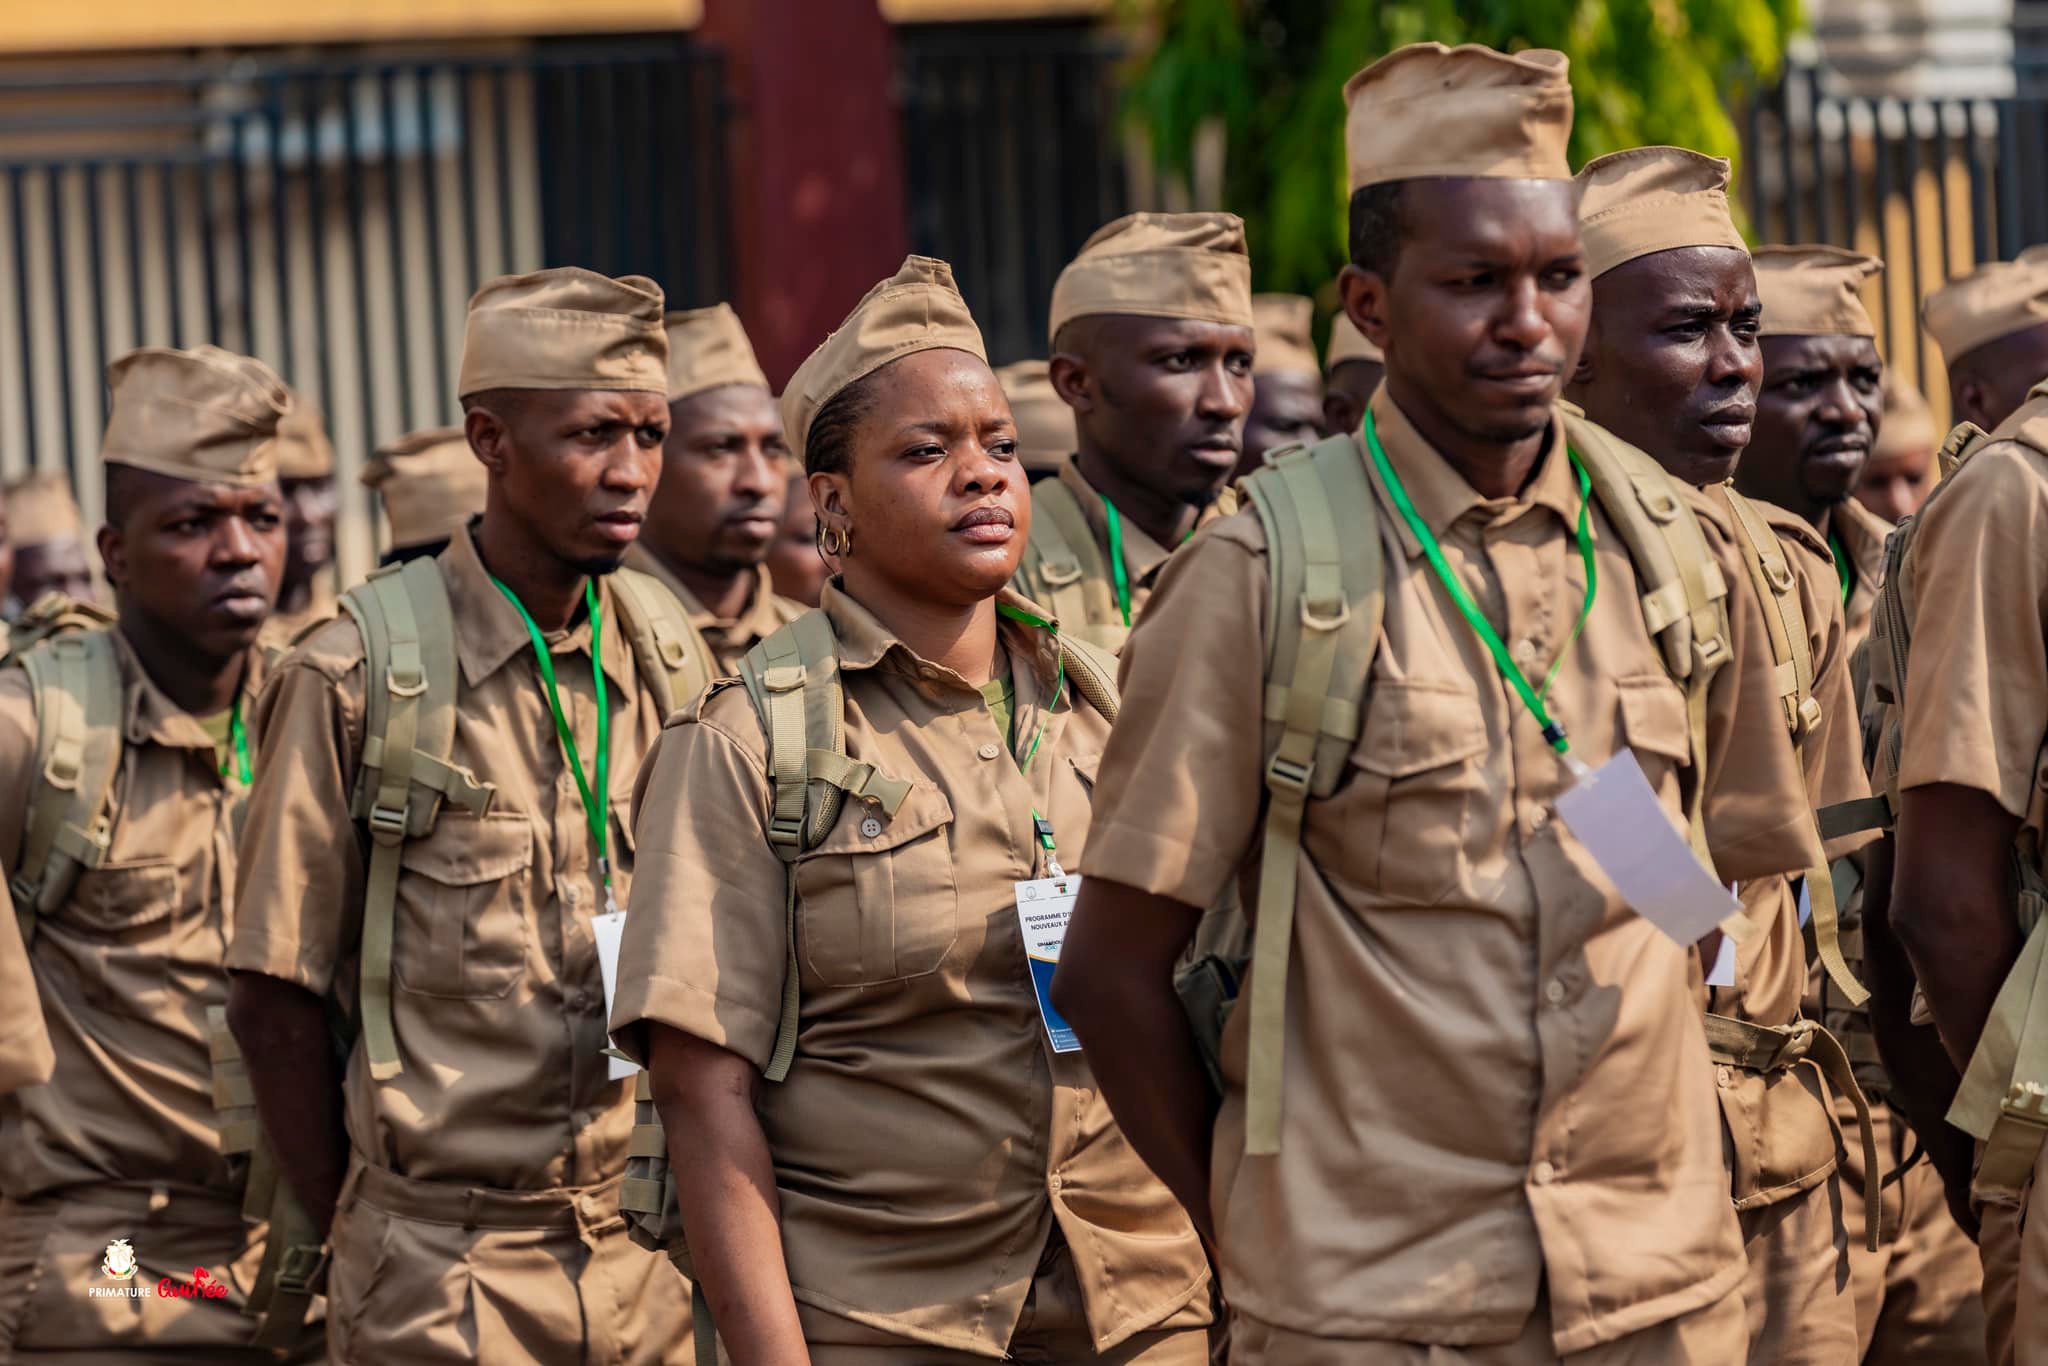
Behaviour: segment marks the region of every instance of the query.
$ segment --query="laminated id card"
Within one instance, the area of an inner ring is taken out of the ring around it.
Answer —
[[[606,1018],[608,1022],[615,1001],[618,963],[626,916],[622,912],[611,911],[592,916],[592,927],[599,955],[605,1002]],[[621,1080],[632,1076],[640,1070],[637,1064],[607,1047],[608,1079]]]
[[[1077,876],[1059,876],[1014,883],[1016,904],[1036,998],[1049,1039],[1055,1053],[1079,1052],[1082,1047],[1076,1034],[1051,1004],[1049,994],[1073,905],[1083,880]]]

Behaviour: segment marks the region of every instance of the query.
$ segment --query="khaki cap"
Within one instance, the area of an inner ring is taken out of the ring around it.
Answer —
[[[1981,346],[2048,321],[2048,243],[2026,249],[2014,261],[1988,263],[1930,293],[1923,306],[1924,325],[1950,363]]]
[[[1254,374],[1302,373],[1320,379],[1322,372],[1314,350],[1312,336],[1314,305],[1306,296],[1286,294],[1258,294],[1252,300],[1256,340]]]
[[[1574,110],[1566,55],[1542,48],[1507,54],[1479,45],[1448,46],[1427,41],[1400,48],[1357,73],[1345,84],[1347,170],[1351,191],[1384,182],[1434,177],[1571,179],[1567,150]]]
[[[319,412],[293,392],[291,405],[279,423],[277,437],[278,476],[283,479],[318,479],[332,477],[335,466],[335,455]]]
[[[839,392],[894,360],[922,351],[938,349],[962,350],[986,362],[986,352],[981,333],[957,288],[950,264],[936,258],[908,256],[896,274],[873,287],[841,324],[800,366],[780,399],[784,427],[791,449],[803,457],[811,427],[819,411]]]
[[[458,397],[499,389],[643,391],[666,394],[668,346],[663,326],[664,296],[655,281],[639,276],[613,278],[572,266],[495,279],[478,290],[469,303]]]
[[[1338,366],[1351,361],[1367,361],[1384,366],[1385,358],[1383,350],[1363,334],[1343,311],[1334,317],[1327,349],[1325,366],[1326,372],[1334,372]]]
[[[668,339],[667,396],[671,403],[710,389],[731,384],[747,384],[766,390],[770,388],[736,312],[724,302],[709,307],[668,313],[663,325]]]
[[[1940,444],[1942,435],[1936,428],[1928,405],[1918,390],[1911,384],[1898,377],[1898,372],[1888,367],[1884,373],[1882,389],[1883,406],[1877,439],[1872,452],[1873,458],[1888,458],[1916,451],[1931,452]]]
[[[995,373],[1010,403],[1017,432],[1019,462],[1032,474],[1055,472],[1074,452],[1078,444],[1074,412],[1058,395],[1050,379],[1047,360],[1024,360],[1002,367]]]
[[[115,361],[106,372],[112,401],[101,447],[102,460],[192,482],[251,486],[269,483],[277,477],[278,428],[290,405],[290,392],[274,372],[260,361],[204,344],[191,350],[150,347],[133,351]]]
[[[1095,232],[1057,278],[1052,295],[1049,334],[1055,340],[1063,326],[1076,318],[1094,315],[1127,315],[1190,319],[1252,328],[1251,272],[1243,220],[1229,213],[1135,213],[1116,220]]]
[[[399,549],[428,544],[451,537],[486,505],[488,473],[472,452],[462,428],[441,428],[415,432],[379,448],[360,474],[361,484],[377,490],[391,533],[393,547]]]
[[[1582,188],[1580,219],[1588,273],[1593,279],[1629,261],[1657,252],[1688,247],[1727,247],[1747,252],[1747,244],[1733,222],[1727,195],[1730,178],[1730,161],[1675,147],[1651,146],[1619,151],[1588,162],[1575,177]]]
[[[1751,253],[1763,309],[1758,335],[1840,335],[1874,337],[1877,331],[1860,297],[1863,282],[1883,271],[1883,263],[1875,258],[1829,246],[1764,246]]]
[[[42,546],[66,540],[83,540],[84,534],[83,519],[67,478],[51,471],[27,475],[6,487],[7,541],[18,549]]]

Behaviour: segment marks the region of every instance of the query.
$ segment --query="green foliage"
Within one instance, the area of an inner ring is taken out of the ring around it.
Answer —
[[[1575,163],[1620,148],[1664,142],[1735,158],[1740,145],[1728,104],[1775,74],[1798,16],[1798,0],[1183,0],[1126,0],[1158,40],[1131,70],[1125,112],[1146,129],[1161,169],[1188,175],[1198,132],[1207,120],[1221,119],[1226,133],[1226,206],[1247,219],[1259,288],[1315,294],[1331,280],[1345,253],[1344,81],[1379,56],[1412,41],[1481,42],[1507,51],[1535,46],[1568,52],[1577,108],[1571,149]]]

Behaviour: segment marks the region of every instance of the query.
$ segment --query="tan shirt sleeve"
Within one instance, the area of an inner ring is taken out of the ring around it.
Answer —
[[[1811,804],[1817,808],[1870,796],[1868,778],[1863,765],[1860,715],[1850,662],[1847,628],[1834,565],[1797,542],[1786,546],[1788,556],[1794,557],[1802,608],[1814,661],[1814,698],[1821,707],[1821,727],[1805,741],[1801,754]],[[1879,839],[1881,831],[1864,831],[1842,837],[1825,845],[1826,857],[1832,862]]]
[[[7,923],[0,927],[0,1094],[49,1079],[54,1062],[42,1013],[41,1002],[10,898],[3,912]],[[0,877],[11,877],[17,868],[27,816],[27,801],[34,790],[35,728],[33,699],[25,670],[17,667],[0,671],[0,772],[15,776],[0,789]]]
[[[360,941],[366,864],[360,833],[348,814],[364,726],[362,649],[354,620],[343,616],[322,629],[283,662],[267,682],[256,707],[257,754],[247,822],[240,845],[240,883],[227,962],[230,969],[268,974],[325,996],[334,990],[341,965],[353,961]]]
[[[656,1021],[730,1050],[765,1068],[773,1052],[787,965],[786,868],[768,840],[771,792],[758,719],[743,686],[726,681],[673,717],[642,766],[633,807],[637,855],[610,1025],[618,1048],[646,1062],[645,1021]]]
[[[1267,587],[1263,537],[1255,517],[1240,515],[1217,523],[1172,556],[1121,655],[1121,709],[1101,763],[1096,791],[1095,818],[1082,864],[1085,876],[1106,878],[1198,908],[1213,905],[1227,889],[1257,836],[1263,793],[1262,668]]]
[[[1984,791],[2018,819],[2026,817],[2048,720],[2048,632],[2044,632],[2044,601],[2048,601],[2048,479],[2021,447],[2000,442],[1977,451],[1922,513],[1911,552],[1914,606],[1899,780],[1902,789],[1944,782]]]

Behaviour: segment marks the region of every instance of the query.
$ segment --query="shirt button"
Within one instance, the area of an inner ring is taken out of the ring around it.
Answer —
[[[1525,637],[1518,641],[1515,647],[1515,653],[1518,658],[1525,661],[1533,661],[1537,655],[1537,646],[1533,639]]]
[[[579,902],[581,895],[581,889],[573,884],[566,887],[563,892],[563,899],[572,904]]]
[[[1727,1089],[1733,1086],[1733,1079],[1730,1067],[1724,1064],[1717,1065],[1717,1083],[1720,1088]]]
[[[1536,1185],[1548,1185],[1554,1180],[1557,1174],[1555,1167],[1548,1160],[1537,1162],[1532,1169],[1531,1176]]]
[[[1551,1005],[1559,1005],[1566,999],[1567,989],[1563,982],[1554,978],[1545,986],[1545,998]]]
[[[1529,826],[1532,831],[1540,831],[1546,827],[1550,818],[1547,808],[1538,807],[1529,818]]]
[[[994,760],[1002,753],[1001,748],[993,742],[980,746],[977,752],[980,758],[984,760]]]
[[[871,839],[876,837],[882,832],[882,824],[879,819],[869,816],[862,821],[860,828],[863,837]]]

